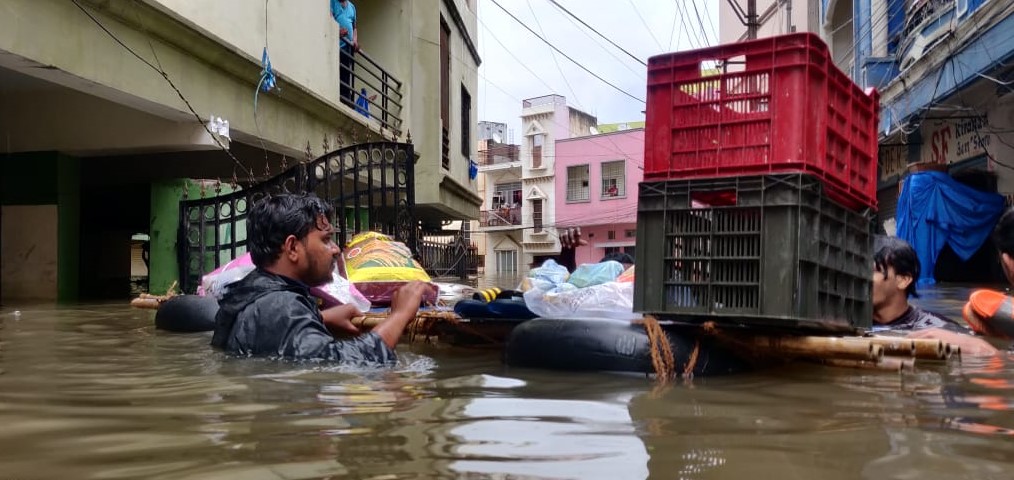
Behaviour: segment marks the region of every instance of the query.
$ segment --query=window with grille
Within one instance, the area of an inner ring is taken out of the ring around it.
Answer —
[[[533,218],[533,233],[541,233],[543,230],[543,204],[542,200],[532,200]]]
[[[604,162],[601,165],[602,191],[601,195],[605,198],[618,197],[625,197],[625,163],[622,159],[618,161]]]
[[[517,250],[495,250],[497,273],[504,274],[517,274]]]
[[[589,165],[579,165],[577,166],[571,166],[567,168],[567,196],[566,200],[570,202],[585,201],[589,200]]]
[[[543,134],[537,134],[532,137],[532,146],[531,150],[532,154],[532,162],[531,164],[532,168],[542,168],[542,158],[543,138]]]

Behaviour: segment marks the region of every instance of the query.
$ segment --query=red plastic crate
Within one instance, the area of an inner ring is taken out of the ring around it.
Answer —
[[[867,94],[833,63],[827,47],[814,33],[797,33],[651,57],[648,66],[644,180],[682,179],[799,172],[813,173],[823,181],[829,197],[850,208],[876,208],[879,94],[871,89]]]

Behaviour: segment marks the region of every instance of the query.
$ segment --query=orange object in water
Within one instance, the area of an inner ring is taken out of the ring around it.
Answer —
[[[973,291],[963,309],[963,316],[965,320],[974,331],[983,335],[1010,339],[1014,339],[1014,299],[1002,292],[991,290],[984,289]]]

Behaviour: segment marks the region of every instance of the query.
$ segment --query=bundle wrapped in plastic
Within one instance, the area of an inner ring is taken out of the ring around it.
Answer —
[[[353,304],[360,312],[367,313],[371,307],[371,303],[346,277],[344,262],[339,261],[332,273],[331,281],[311,288],[309,293],[319,299],[320,308],[324,309],[343,304]],[[220,300],[228,290],[230,285],[243,278],[255,269],[250,254],[246,253],[203,276],[201,284],[197,290],[197,294],[203,296],[211,296]]]
[[[385,306],[390,304],[392,296],[397,289],[411,281],[431,282],[431,278],[413,257],[411,251],[404,243],[396,241],[381,233],[375,232],[362,232],[348,241],[343,256],[349,279],[364,296],[376,306]],[[435,284],[433,289],[424,295],[424,303],[436,304],[438,288]]]
[[[527,280],[530,287],[524,294],[526,306],[534,313],[541,317],[558,318],[607,318],[621,320],[639,320],[642,316],[633,312],[633,282],[617,282],[617,278],[623,271],[622,264],[612,261],[582,265],[577,268],[573,274],[568,275],[565,267],[560,266],[551,260],[547,260],[542,266],[531,271]]]
[[[583,264],[577,267],[566,281],[580,288],[588,287],[614,281],[624,270],[622,264],[615,261],[610,260],[602,262],[589,264]]]
[[[201,296],[212,296],[218,300],[222,298],[230,285],[243,278],[248,274],[255,269],[250,254],[247,253],[236,258],[212,271],[204,275],[196,293]]]

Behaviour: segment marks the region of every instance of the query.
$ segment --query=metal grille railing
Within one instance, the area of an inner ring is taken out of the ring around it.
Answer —
[[[331,204],[335,212],[332,222],[336,229],[337,241],[342,244],[357,233],[368,230],[383,232],[406,244],[414,252],[418,252],[420,230],[413,213],[415,201],[414,182],[414,151],[411,143],[377,142],[351,146],[328,153],[308,163],[297,165],[262,183],[225,195],[208,198],[187,199],[180,202],[180,225],[177,245],[181,287],[186,294],[195,291],[203,275],[246,252],[246,219],[250,207],[265,196],[276,193],[313,193]]]
[[[360,113],[372,118],[376,118],[384,128],[391,130],[396,136],[400,136],[402,132],[402,121],[401,114],[403,106],[402,82],[391,75],[369,56],[362,50],[351,55],[353,68],[351,73],[352,85],[347,84],[339,80],[341,85],[350,89],[352,93],[352,99],[342,99],[347,102]],[[339,48],[340,55],[343,60],[347,59],[351,54]],[[366,95],[362,95],[362,89],[366,89]]]

